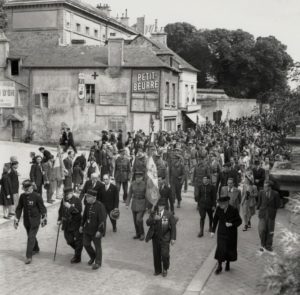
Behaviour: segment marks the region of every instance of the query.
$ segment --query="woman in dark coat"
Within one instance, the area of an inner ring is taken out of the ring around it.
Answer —
[[[226,261],[225,271],[230,271],[230,262],[237,260],[237,227],[242,224],[242,220],[237,209],[230,205],[229,204],[230,197],[224,196],[218,199],[219,206],[218,206],[214,215],[213,222],[213,227],[212,236],[213,236],[218,225],[217,240],[217,247],[215,255],[215,259],[218,260],[218,266],[215,272],[218,275],[222,270],[222,262]]]
[[[9,219],[10,218],[9,213],[10,205],[11,207],[14,203],[13,200],[13,196],[10,178],[9,175],[10,169],[8,165],[5,165],[3,169],[3,173],[0,182],[1,189],[0,190],[0,205],[4,206],[3,207],[4,218],[7,219]]]

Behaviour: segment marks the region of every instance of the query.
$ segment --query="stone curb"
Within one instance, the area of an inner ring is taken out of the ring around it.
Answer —
[[[204,288],[216,265],[214,258],[216,248],[216,244],[212,249],[209,255],[199,269],[190,283],[187,287],[183,295],[199,295]]]

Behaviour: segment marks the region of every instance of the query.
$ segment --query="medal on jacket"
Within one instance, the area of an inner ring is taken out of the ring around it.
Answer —
[[[88,219],[87,221],[88,225],[90,223],[90,219]]]

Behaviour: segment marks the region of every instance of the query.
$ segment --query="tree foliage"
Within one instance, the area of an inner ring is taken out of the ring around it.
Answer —
[[[7,26],[7,16],[3,8],[4,5],[6,1],[4,0],[0,0],[0,30],[5,30]]]
[[[204,30],[198,30],[193,26],[187,23],[174,23],[166,26],[166,31],[168,34],[168,46],[198,69],[200,72],[198,76],[198,86],[204,88],[210,86],[208,77],[214,77],[216,82],[214,86],[218,88],[223,88],[228,95],[236,97],[247,98],[256,98],[263,99],[271,93],[284,90],[288,88],[287,79],[287,73],[293,62],[291,58],[286,51],[286,46],[273,36],[265,37],[258,37],[256,40],[253,35],[242,30],[228,30],[224,29]]]

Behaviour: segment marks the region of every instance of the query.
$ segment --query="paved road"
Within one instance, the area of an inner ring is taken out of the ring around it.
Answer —
[[[120,204],[121,216],[116,234],[112,232],[111,224],[108,224],[108,231],[106,236],[103,240],[103,267],[97,271],[93,271],[87,265],[88,257],[84,250],[81,264],[72,266],[69,262],[72,256],[71,248],[67,246],[62,234],[59,241],[57,260],[53,263],[53,254],[57,230],[56,224],[58,204],[48,208],[48,225],[39,231],[38,235],[41,251],[39,255],[35,256],[31,265],[24,265],[26,242],[26,235],[22,223],[17,231],[13,229],[11,222],[0,225],[0,294],[29,294],[34,295],[65,294],[110,294],[116,295],[137,294],[149,295],[164,294],[182,294],[194,275],[208,255],[213,244],[213,240],[207,235],[202,239],[197,238],[199,223],[199,216],[190,190],[183,197],[182,208],[178,209],[176,213],[179,218],[176,244],[171,249],[171,267],[167,278],[153,276],[152,244],[133,240],[134,230],[131,211],[126,209],[123,203]],[[37,151],[38,146],[15,143],[0,142],[0,167],[13,155],[18,157],[20,164],[19,170],[22,178],[27,178],[29,173],[29,151]]]

